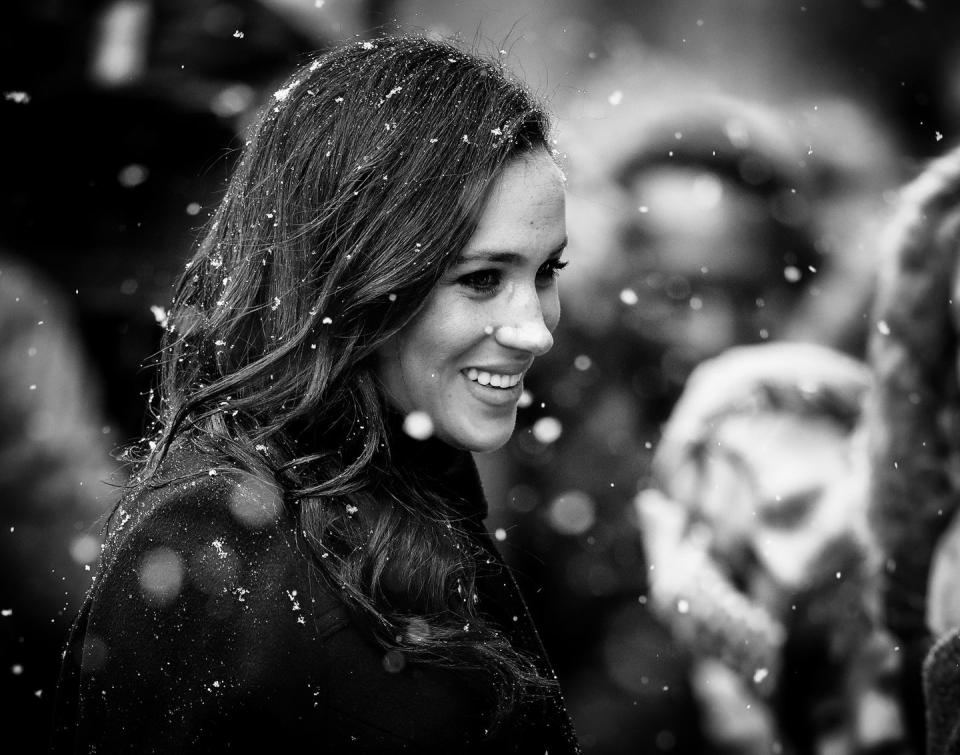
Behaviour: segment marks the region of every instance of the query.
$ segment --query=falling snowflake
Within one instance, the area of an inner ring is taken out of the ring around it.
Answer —
[[[535,422],[532,428],[532,434],[537,441],[545,445],[555,442],[562,435],[562,425],[559,420],[553,417],[542,417]]]
[[[158,547],[147,552],[141,562],[138,575],[141,593],[146,601],[156,606],[163,606],[168,604],[179,595],[185,571],[185,567],[181,556],[170,548]]]
[[[121,169],[117,175],[118,182],[125,188],[133,188],[142,184],[149,178],[149,170],[143,164],[129,164]]]
[[[69,551],[72,559],[79,564],[87,565],[95,560],[100,551],[100,540],[89,534],[83,534],[73,539],[70,544]]]
[[[164,307],[156,305],[151,305],[150,310],[156,321],[162,328],[166,328],[168,324],[168,316]]]
[[[572,490],[563,493],[550,502],[547,514],[549,522],[553,529],[563,534],[575,536],[583,534],[594,526],[596,519],[596,505],[593,499],[582,491]]]
[[[297,599],[297,590],[288,590],[287,595],[291,602],[291,607],[293,611],[300,611],[301,607],[299,602]]]
[[[300,81],[295,79],[289,86],[278,89],[274,94],[274,98],[278,101],[282,101],[286,99],[294,88],[299,85]]]
[[[425,440],[433,434],[434,428],[432,420],[426,412],[420,411],[413,411],[406,416],[404,420],[403,427],[404,432],[411,437],[420,440]]]

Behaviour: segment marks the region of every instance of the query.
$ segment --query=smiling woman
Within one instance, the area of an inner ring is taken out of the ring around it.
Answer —
[[[510,438],[526,371],[550,347],[559,316],[557,281],[565,239],[563,178],[548,149],[548,119],[534,99],[499,66],[445,43],[412,37],[387,37],[349,45],[308,62],[288,79],[262,111],[226,194],[176,288],[163,348],[156,430],[111,518],[97,580],[79,615],[63,665],[56,746],[61,752],[239,752],[307,747],[334,752],[577,752],[576,740],[554,676],[518,588],[481,524],[487,509],[470,451],[492,451]]]

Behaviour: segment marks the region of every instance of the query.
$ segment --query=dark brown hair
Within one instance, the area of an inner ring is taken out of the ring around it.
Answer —
[[[548,144],[548,120],[541,106],[497,64],[449,44],[419,37],[395,36],[347,45],[305,63],[275,93],[253,128],[237,170],[205,236],[177,285],[164,343],[157,433],[135,485],[149,485],[172,442],[185,442],[224,456],[239,467],[281,487],[314,566],[347,602],[384,647],[402,650],[412,660],[459,668],[471,666],[493,672],[512,691],[520,683],[548,685],[495,627],[484,621],[471,599],[478,560],[475,546],[462,534],[448,505],[390,463],[384,399],[376,379],[376,350],[415,317],[435,285],[473,233],[489,187],[510,160]]]

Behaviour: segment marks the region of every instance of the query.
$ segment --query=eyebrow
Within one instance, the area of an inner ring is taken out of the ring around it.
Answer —
[[[505,250],[491,250],[481,249],[459,254],[454,264],[460,264],[479,260],[497,263],[507,264],[515,262],[523,256],[516,252]],[[550,252],[549,257],[555,257],[561,254],[568,244],[568,238],[566,237],[556,248]]]

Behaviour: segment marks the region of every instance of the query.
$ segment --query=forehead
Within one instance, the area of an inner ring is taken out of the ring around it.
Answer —
[[[548,249],[552,251],[561,245],[566,237],[565,222],[565,192],[562,172],[544,149],[515,158],[508,163],[492,185],[478,219],[476,230],[464,250],[465,255],[475,251],[521,251],[526,248]]]

